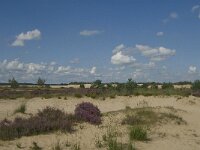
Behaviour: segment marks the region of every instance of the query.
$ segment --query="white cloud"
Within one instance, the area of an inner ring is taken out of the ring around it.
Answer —
[[[117,46],[113,49],[113,51],[111,52],[116,53],[125,49],[125,48],[124,44],[121,44]]]
[[[92,67],[92,69],[90,71],[91,74],[95,74],[96,72],[96,67]]]
[[[200,9],[200,5],[196,5],[192,7],[192,12],[194,12],[199,9]]]
[[[111,57],[111,63],[116,65],[120,65],[133,63],[137,60],[134,58],[133,57],[133,56],[124,55],[122,52],[123,51],[120,51],[118,52]]]
[[[62,73],[66,74],[70,72],[71,67],[69,66],[59,66],[55,72],[56,73],[57,73],[64,74]]]
[[[172,12],[171,14],[170,12],[170,18],[176,19],[177,17],[178,19],[178,14],[176,12]]]
[[[12,43],[12,46],[24,46],[24,42],[29,40],[38,39],[41,37],[41,33],[38,29],[34,29],[36,30],[29,31],[25,33],[20,33],[20,34],[16,36],[16,40]]]
[[[80,62],[79,58],[76,58],[72,60],[69,62],[72,64],[79,64]]]
[[[198,71],[197,70],[196,66],[190,66],[188,72],[190,74],[194,74]]]
[[[193,13],[196,12],[198,13],[198,17],[200,20],[200,5],[196,5],[192,7],[192,11]]]
[[[96,30],[82,30],[84,31],[80,31],[80,35],[83,36],[90,36],[97,35],[102,33],[102,31]]]
[[[167,18],[163,20],[163,23],[166,23],[170,21],[178,18],[180,16],[175,12],[171,12]]]
[[[164,34],[164,32],[157,32],[156,35],[159,36],[163,36]]]
[[[144,45],[136,45],[136,48],[141,52],[143,56],[150,58],[151,61],[159,61],[164,60],[170,56],[171,56],[175,55],[176,51],[176,50],[166,48],[161,46],[161,47],[152,48],[152,47]]]

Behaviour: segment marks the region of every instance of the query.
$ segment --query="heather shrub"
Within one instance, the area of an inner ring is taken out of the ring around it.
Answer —
[[[82,102],[82,103],[76,106],[75,113],[76,118],[82,120],[89,122],[93,124],[100,124],[101,122],[101,114],[99,109],[91,103],[89,102]]]
[[[24,136],[36,135],[42,133],[46,133],[54,131],[59,130],[66,132],[68,132],[72,131],[72,125],[74,118],[74,116],[67,114],[62,111],[58,109],[48,107],[43,110],[38,112],[36,115],[31,117],[27,119],[23,118],[15,118],[15,120],[13,121],[4,120],[0,122],[0,139],[3,140],[10,140]]]

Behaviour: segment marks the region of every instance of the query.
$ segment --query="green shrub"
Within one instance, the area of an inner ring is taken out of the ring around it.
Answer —
[[[143,128],[139,126],[133,126],[131,129],[129,134],[130,140],[147,141],[145,140],[147,140],[147,131]]]
[[[23,113],[24,114],[26,110],[26,104],[22,104],[13,112],[16,113]]]
[[[77,93],[73,95],[77,98],[82,98],[82,95]]]
[[[173,89],[174,87],[172,83],[163,83],[162,88],[163,89]]]
[[[85,85],[84,84],[80,84],[80,88],[85,88]]]
[[[192,85],[192,90],[200,90],[200,80],[195,80],[193,84]]]

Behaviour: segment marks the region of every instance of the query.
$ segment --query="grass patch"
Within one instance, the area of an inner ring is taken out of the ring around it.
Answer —
[[[80,94],[77,93],[73,95],[77,98],[81,98],[84,97]]]
[[[26,104],[21,104],[14,112],[14,114],[19,113],[25,114],[26,108]]]
[[[132,127],[131,127],[129,135],[130,140],[145,141],[149,140],[147,138],[147,132],[143,127],[139,126],[134,126]]]
[[[173,121],[177,124],[186,124],[186,120],[185,122],[182,118],[175,114],[169,113],[159,112],[153,111],[153,109],[149,107],[145,107],[147,108],[140,108],[132,109],[130,108],[126,109],[126,113],[127,113],[126,117],[122,120],[122,124],[127,124],[133,126],[138,125],[142,126],[143,125],[148,126],[153,125],[159,122],[166,122]]]
[[[114,130],[110,128],[108,128],[107,133],[102,136],[103,142],[104,142],[103,146],[104,144],[107,148],[107,150],[135,150],[135,148],[133,144],[132,143],[132,142],[127,143],[129,144],[125,143],[118,142],[117,132]]]

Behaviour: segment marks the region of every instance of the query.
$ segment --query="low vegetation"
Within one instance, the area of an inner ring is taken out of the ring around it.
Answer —
[[[91,103],[87,102],[84,102],[76,106],[75,113],[76,118],[80,119],[78,120],[83,120],[93,124],[100,124],[101,122],[101,114],[99,109]]]
[[[14,111],[14,115],[16,113],[21,113],[25,114],[26,108],[26,104],[22,104]]]
[[[31,117],[27,119],[23,118],[15,118],[14,121],[10,121],[6,120],[6,119],[0,122],[0,139],[3,140],[10,140],[24,136],[37,135],[42,133],[46,133],[58,130],[61,130],[65,132],[72,132],[73,130],[72,126],[75,119],[73,115],[67,114],[62,111],[58,109],[48,107],[43,110],[38,112],[36,115]]]
[[[132,140],[144,141],[148,140],[147,137],[147,133],[146,129],[140,126],[134,126],[132,127],[131,127],[129,135],[131,141]]]

